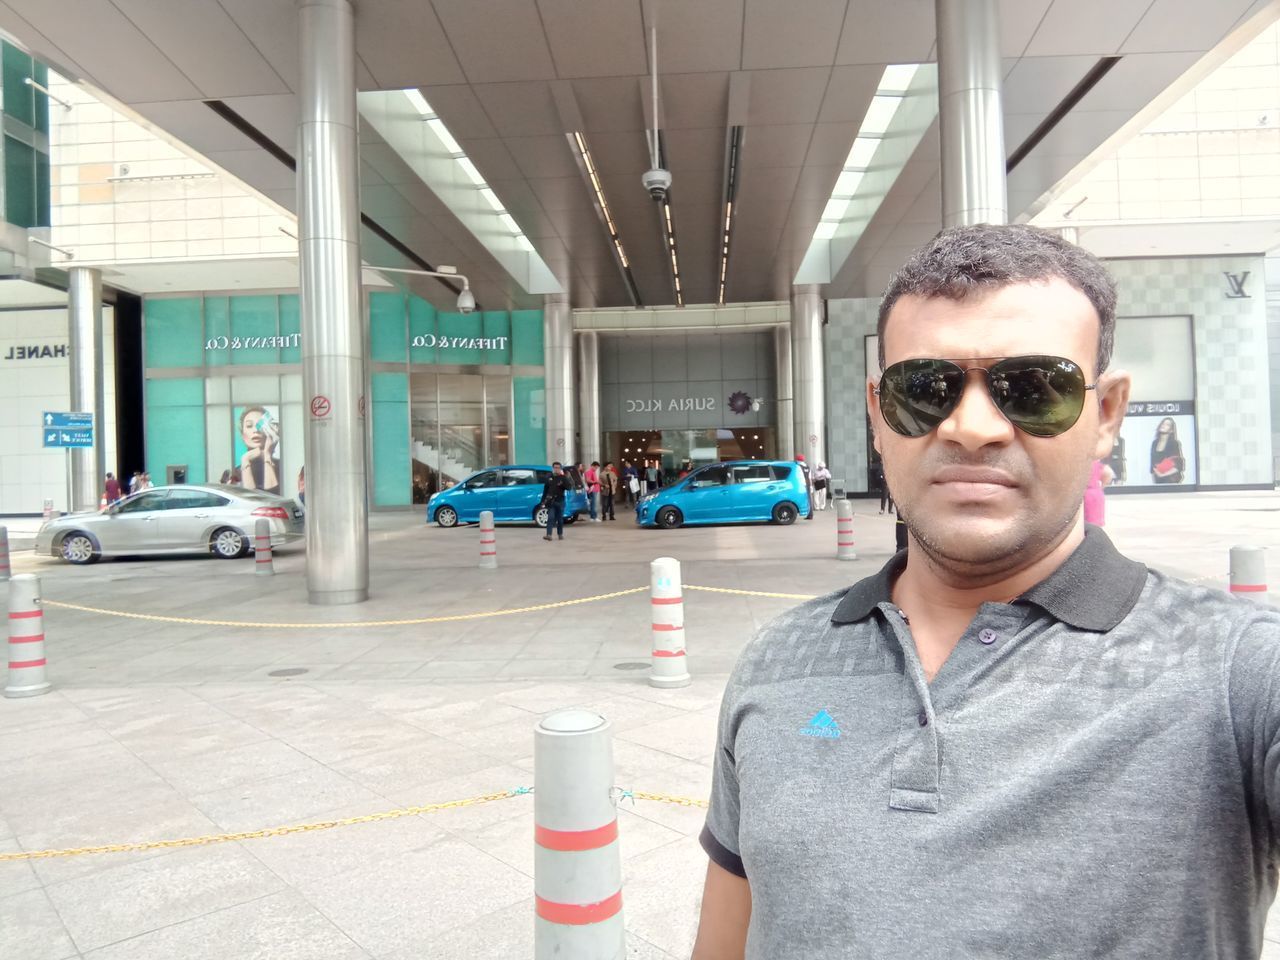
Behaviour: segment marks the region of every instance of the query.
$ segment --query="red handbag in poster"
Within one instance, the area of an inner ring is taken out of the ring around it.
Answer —
[[[1159,477],[1165,477],[1173,475],[1178,472],[1176,460],[1172,457],[1167,457],[1154,464],[1153,469],[1153,473]]]

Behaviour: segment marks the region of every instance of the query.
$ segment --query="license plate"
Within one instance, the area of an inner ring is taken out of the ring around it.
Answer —
[[[300,509],[295,507],[293,510],[293,516],[295,519],[300,518],[302,514]]]

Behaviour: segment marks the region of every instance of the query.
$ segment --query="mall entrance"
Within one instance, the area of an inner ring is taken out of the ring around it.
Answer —
[[[603,455],[605,460],[611,460],[618,466],[628,462],[640,467],[646,461],[659,460],[664,482],[675,478],[686,465],[699,466],[709,463],[738,459],[772,459],[776,457],[774,427],[746,427],[737,428],[680,429],[613,431],[604,433]]]

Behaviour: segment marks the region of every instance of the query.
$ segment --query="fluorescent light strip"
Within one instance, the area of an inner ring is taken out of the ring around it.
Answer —
[[[719,281],[718,286],[717,302],[722,306],[725,301],[727,274],[727,267],[730,254],[732,229],[743,128],[737,125],[730,128],[726,172],[723,228],[721,240]]]
[[[580,155],[612,243],[621,265],[628,272],[627,280],[634,289],[634,281],[630,276],[629,260],[626,254],[616,225],[603,190],[591,153],[585,140],[580,132],[575,131],[572,136]]]
[[[663,221],[666,232],[667,246],[672,266],[674,290],[676,299],[676,306],[684,306],[675,232],[671,205],[669,199],[663,200]]]

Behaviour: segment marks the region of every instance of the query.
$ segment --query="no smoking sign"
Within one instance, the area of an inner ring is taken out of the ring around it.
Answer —
[[[327,418],[331,412],[331,404],[328,398],[321,395],[314,396],[310,403],[310,410],[312,418],[321,419]]]

